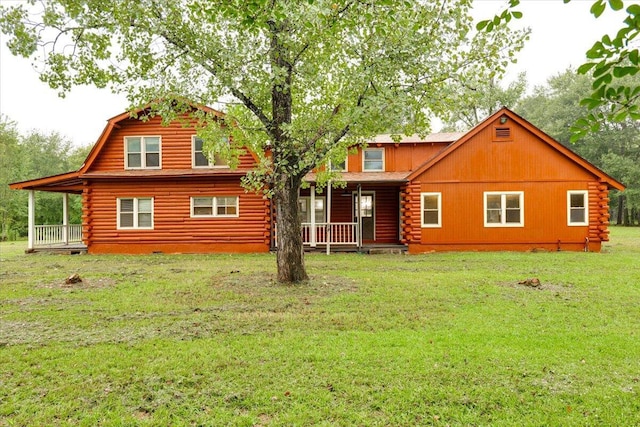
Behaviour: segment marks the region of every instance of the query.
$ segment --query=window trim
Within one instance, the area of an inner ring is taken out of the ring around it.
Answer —
[[[362,171],[365,172],[384,172],[385,170],[385,151],[384,147],[374,147],[372,148],[364,148],[362,151]],[[382,156],[381,161],[382,162],[381,169],[367,169],[365,168],[366,160],[366,152],[369,151],[380,151],[382,152]]]
[[[567,226],[589,226],[589,194],[588,190],[567,190]],[[571,201],[571,195],[583,195],[584,211],[584,222],[572,222],[571,217],[571,208],[572,210]]]
[[[190,218],[237,218],[240,216],[239,209],[239,201],[240,197],[237,195],[199,195],[195,196],[190,196]],[[212,210],[212,215],[198,215],[194,213],[194,198],[212,198],[211,204]],[[218,205],[217,198],[229,198],[233,196],[236,200],[235,206],[236,210],[236,214],[218,214],[217,211]]]
[[[329,161],[328,166],[329,171],[334,172],[348,172],[348,155],[344,160],[344,168],[340,169],[334,169],[333,166],[333,162]]]
[[[420,204],[421,228],[442,228],[442,192],[421,192],[420,197]],[[425,196],[437,196],[437,212],[438,214],[437,223],[433,224],[429,223],[425,223],[424,218],[424,213],[425,209],[424,204]]]
[[[326,223],[327,209],[326,196],[322,196],[316,195],[314,198],[315,201],[322,200],[323,204],[322,213],[323,211],[323,218],[320,219],[316,216],[316,223]],[[306,218],[306,213],[309,213],[309,222],[301,221],[301,223],[310,223],[311,219],[311,197],[309,196],[299,196],[298,203],[303,202],[308,205],[309,211],[304,211],[299,208],[300,213],[304,212]],[[300,208],[300,204],[299,207]]]
[[[116,206],[116,228],[119,230],[153,230],[155,225],[154,216],[154,197],[119,197],[115,200],[117,201]],[[147,227],[140,227],[138,223],[139,223],[139,200],[151,200],[151,226]],[[121,224],[121,201],[129,199],[133,200],[133,226],[129,227],[123,226]]]
[[[524,191],[489,191],[483,193],[483,206],[484,228],[502,228],[506,227],[513,228],[513,227],[520,228],[524,227],[525,223],[524,218]],[[501,195],[501,217],[502,221],[499,223],[488,223],[487,206],[487,197],[491,195]],[[506,195],[519,195],[519,203],[520,221],[516,223],[514,222],[506,222]]]
[[[217,165],[211,162],[211,160],[205,156],[207,160],[208,164],[206,165],[196,165],[196,153],[199,152],[204,154],[203,151],[196,151],[195,144],[197,139],[203,140],[196,135],[192,135],[192,142],[191,146],[192,150],[191,149],[192,155],[191,154],[192,164],[192,168],[197,169],[203,169],[201,168],[208,169],[215,168],[219,169],[230,168],[228,164],[221,165]]]
[[[124,164],[125,170],[130,170],[153,169],[155,170],[162,169],[162,139],[161,135],[131,135],[127,136],[124,136],[123,151],[124,149]],[[141,166],[137,167],[129,166],[128,138],[140,138],[141,152],[140,150],[141,160]],[[145,138],[158,138],[158,155],[159,157],[158,162],[158,166],[146,166],[146,145]]]

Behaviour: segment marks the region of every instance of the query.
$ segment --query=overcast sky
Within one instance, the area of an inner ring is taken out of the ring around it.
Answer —
[[[113,95],[109,91],[86,87],[76,87],[64,98],[59,98],[56,92],[40,81],[37,73],[31,65],[31,61],[11,55],[5,45],[5,36],[0,36],[0,113],[17,123],[21,133],[34,129],[47,133],[56,131],[72,140],[73,144],[84,145],[96,142],[106,124],[106,120],[125,111],[128,105],[124,96]],[[518,63],[510,67],[505,79],[510,82],[520,71],[526,71],[530,88],[545,83],[548,78],[558,74],[570,67],[576,68],[585,61],[585,52],[606,33],[614,35],[621,26],[625,15],[621,12],[615,13],[609,10],[597,20],[588,12],[593,0],[574,0],[565,5],[561,0],[522,0],[522,5],[517,9],[524,13],[524,18],[516,21],[514,27],[529,27],[532,31],[530,39],[518,56]],[[480,19],[489,18],[505,8],[506,0],[475,0],[475,16]],[[0,0],[4,5],[12,0]]]

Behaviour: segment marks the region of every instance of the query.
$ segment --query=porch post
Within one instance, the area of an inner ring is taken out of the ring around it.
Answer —
[[[362,193],[361,188],[361,184],[358,184],[357,189],[357,209],[358,231],[358,249],[361,249],[362,245],[362,223],[361,200]]]
[[[68,230],[69,222],[68,205],[69,201],[68,193],[63,193],[63,215],[62,222],[63,220],[62,235],[63,244],[68,245],[69,241],[69,234]]]
[[[310,189],[310,217],[311,221],[310,230],[310,247],[316,247],[316,228],[315,205],[315,186],[311,184]]]
[[[326,205],[326,226],[325,230],[326,250],[326,254],[329,255],[330,253],[330,245],[332,237],[331,232],[331,181],[329,181],[327,186]]]
[[[29,190],[28,195],[28,250],[33,250],[34,246],[35,232],[35,190]]]

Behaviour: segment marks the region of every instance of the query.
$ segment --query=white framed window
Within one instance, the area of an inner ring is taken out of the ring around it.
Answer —
[[[484,223],[485,227],[524,227],[524,192],[484,192]]]
[[[161,138],[158,136],[132,136],[124,138],[125,158],[125,169],[161,169]]]
[[[204,150],[204,141],[200,138],[196,136],[192,136],[192,164],[194,168],[212,168],[216,167],[220,168],[229,167],[227,161],[220,156],[214,155],[211,161]]]
[[[154,198],[117,198],[117,229],[154,229],[153,218],[153,214]]]
[[[338,162],[330,161],[329,164],[329,169],[330,171],[341,172],[347,172],[348,170],[348,162],[346,157],[342,162]]]
[[[197,197],[191,197],[191,217],[239,217],[239,196],[199,196]]]
[[[299,205],[299,214],[301,223],[311,223],[311,198],[308,196],[301,196],[298,201]],[[315,223],[321,223],[325,222],[326,214],[325,201],[325,197],[316,196],[314,199],[315,207]]]
[[[385,163],[384,148],[365,148],[363,151],[363,162],[362,171],[384,171],[385,169],[384,165]]]
[[[441,227],[441,193],[437,192],[430,193],[421,193],[421,226],[424,228],[437,228]]]
[[[581,226],[588,225],[588,191],[584,190],[572,190],[567,192],[567,220],[569,226]]]

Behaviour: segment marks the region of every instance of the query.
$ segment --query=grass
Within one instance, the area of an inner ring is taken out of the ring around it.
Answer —
[[[611,241],[601,253],[438,253],[418,256],[308,255],[306,261],[312,280],[306,285],[288,286],[276,284],[274,255],[182,255],[108,256],[23,254],[24,243],[3,243],[0,249],[0,426],[55,425],[107,426],[224,425],[240,426],[339,425],[445,425],[540,426],[640,425],[640,228],[613,228]],[[67,286],[64,279],[77,272],[84,282]],[[542,284],[535,288],[518,283],[533,276]]]

